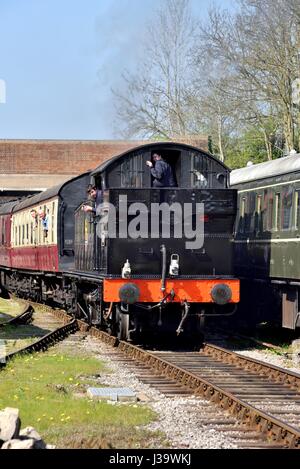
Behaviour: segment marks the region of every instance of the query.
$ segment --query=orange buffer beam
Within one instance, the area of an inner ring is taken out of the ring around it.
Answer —
[[[211,292],[215,285],[224,284],[231,288],[232,296],[230,303],[238,303],[240,300],[240,281],[235,279],[233,280],[224,280],[220,279],[214,280],[195,280],[173,279],[166,279],[166,290],[163,294],[161,290],[161,279],[148,280],[138,279],[104,279],[104,302],[120,302],[119,293],[120,287],[126,284],[134,284],[140,289],[140,296],[138,302],[158,303],[167,294],[173,289],[175,293],[174,302],[187,301],[191,303],[213,303]]]

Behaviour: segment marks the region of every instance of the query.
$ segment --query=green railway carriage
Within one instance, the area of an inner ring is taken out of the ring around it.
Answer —
[[[293,154],[286,157],[232,171],[231,176],[231,187],[238,189],[238,209],[235,230],[234,246],[236,274],[244,280],[245,295],[251,303],[251,314],[259,312],[259,319],[269,319],[276,314],[277,305],[283,328],[295,329],[300,326],[299,300],[300,296],[300,154]]]

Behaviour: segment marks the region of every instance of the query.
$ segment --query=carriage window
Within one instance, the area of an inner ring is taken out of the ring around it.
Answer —
[[[2,221],[2,243],[4,244],[6,243],[5,228],[6,226],[4,218]]]
[[[286,189],[283,194],[282,203],[282,229],[285,230],[289,230],[291,226],[292,210],[293,193],[291,189]]]
[[[255,226],[255,230],[258,231],[262,231],[262,196],[260,195],[257,196],[256,205],[256,213]]]
[[[47,206],[48,205],[44,205],[44,210],[43,208],[46,217],[48,220],[48,230],[46,230],[44,229],[44,225],[42,225],[42,237],[43,244],[48,244],[49,242],[49,216],[50,218],[49,210]],[[42,222],[40,223],[42,224]]]
[[[241,200],[240,215],[238,231],[241,233],[244,233],[245,231],[245,219],[246,203],[246,199],[244,196]]]
[[[269,231],[272,229],[273,216],[273,195],[271,191],[265,190],[264,193],[264,197],[262,214],[262,228],[264,232]]]
[[[245,210],[246,198],[244,197],[242,198],[241,209],[241,217],[244,218],[245,216]]]
[[[280,202],[281,198],[280,193],[278,193],[276,194],[275,209],[275,229],[277,232],[280,228],[280,219],[279,215],[280,211]]]
[[[273,228],[273,216],[274,202],[273,193],[270,193],[268,198],[267,209],[267,222],[266,227],[267,231],[271,231]]]
[[[294,223],[295,225],[295,229],[299,229],[300,223],[300,200],[299,191],[296,191],[295,193],[294,210],[294,218],[295,222]]]
[[[192,163],[191,172],[191,187],[200,189],[204,189],[211,186],[212,168],[212,161],[206,157],[197,153],[191,154],[191,165]]]
[[[248,233],[252,232],[254,228],[253,224],[255,208],[255,194],[253,193],[249,193],[245,198],[245,204],[244,225],[244,232]]]
[[[263,196],[259,195],[257,197],[257,213],[260,214],[261,214],[262,197]]]
[[[54,221],[55,217],[55,202],[52,202],[51,209],[51,220],[50,224],[51,234],[51,238],[50,240],[53,244],[54,242],[54,231],[55,225]]]
[[[2,240],[2,245],[4,245],[5,239],[5,226],[3,218],[1,221],[1,230],[2,238],[1,236]]]
[[[43,241],[42,230],[42,225],[40,217],[38,220],[38,229],[37,231],[38,235],[38,239],[37,244],[40,245],[41,245]],[[41,206],[39,210],[43,209],[42,208]]]

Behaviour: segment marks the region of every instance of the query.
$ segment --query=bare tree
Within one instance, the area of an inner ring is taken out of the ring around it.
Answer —
[[[210,9],[209,20],[198,28],[190,13],[189,0],[164,0],[164,5],[148,27],[144,45],[144,50],[137,74],[125,72],[123,91],[115,90],[118,127],[127,137],[174,138],[189,134],[206,133],[213,136],[217,156],[224,161],[227,151],[232,147],[231,143],[244,134],[257,135],[264,143],[268,160],[272,159],[277,150],[278,136],[284,135],[285,147],[289,152],[296,146],[300,150],[300,108],[293,103],[292,84],[296,78],[300,78],[300,0],[235,0],[239,5],[238,11],[232,14],[217,8]]]
[[[212,60],[225,64],[226,70],[230,72],[232,78],[230,92],[233,100],[240,104],[242,118],[256,119],[257,123],[265,134],[266,147],[270,159],[271,155],[270,142],[263,123],[270,117],[270,111],[282,119],[287,149],[291,150],[294,146],[294,108],[292,100],[292,83],[297,75],[296,62],[298,55],[296,40],[298,24],[296,17],[288,3],[294,0],[240,0],[240,11],[234,15],[229,15],[218,9],[211,9],[209,25],[202,27],[201,39]],[[228,93],[228,89],[220,84],[222,90],[224,94]],[[300,7],[295,0],[293,7],[299,11]]]
[[[158,137],[169,138],[184,135],[189,132],[193,118],[188,107],[188,98],[192,80],[191,61],[191,56],[195,27],[195,23],[191,16],[189,5],[189,0],[165,0],[164,8],[158,11],[153,21],[148,27],[145,41],[143,58],[140,63],[138,73],[134,74],[128,72],[124,74],[125,91],[114,90],[116,101],[117,121],[126,136]]]
[[[236,132],[237,126],[237,118],[235,110],[235,103],[230,100],[219,88],[219,80],[213,77],[208,73],[208,69],[204,70],[200,68],[195,70],[195,75],[200,78],[195,80],[192,92],[190,92],[189,97],[190,112],[193,116],[194,133],[201,132],[209,135],[212,139],[214,153],[221,161],[225,162],[226,150],[230,142],[232,135]],[[225,77],[224,76],[222,86],[224,86]]]

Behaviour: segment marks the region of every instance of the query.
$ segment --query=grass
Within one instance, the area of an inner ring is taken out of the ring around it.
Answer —
[[[19,408],[22,428],[33,425],[47,443],[55,445],[59,448],[139,448],[160,447],[168,445],[161,434],[147,431],[142,427],[156,418],[155,413],[141,403],[119,404],[112,405],[108,403],[89,400],[86,395],[86,391],[89,386],[101,386],[101,373],[106,372],[104,364],[95,358],[90,358],[77,342],[67,345],[63,342],[46,352],[27,356],[17,357],[0,372],[0,410],[6,407],[14,407]],[[0,330],[0,337],[6,344],[6,353],[23,347],[36,340],[32,335],[43,335],[39,329],[32,326],[24,325],[16,327],[8,326]],[[13,300],[4,300],[0,298],[0,323],[21,312],[24,306]]]
[[[1,298],[0,299],[0,323],[1,323],[5,322],[13,317],[14,317],[21,313],[24,307],[24,305],[14,300],[8,300]]]
[[[95,375],[99,376],[104,367],[100,361],[94,358],[82,357],[71,355],[54,353],[53,349],[49,352],[17,358],[8,364],[4,370],[0,372],[0,409],[7,407],[19,407],[22,426],[34,426],[47,443],[54,444],[59,447],[140,448],[151,447],[156,436],[136,427],[148,423],[156,417],[152,411],[140,404],[126,404],[112,405],[108,403],[89,400],[84,394],[87,387],[92,382]]]
[[[20,325],[16,326],[12,325],[8,325],[3,328],[0,328],[0,341],[4,342],[6,347],[6,354],[19,350],[37,341],[41,337],[45,335],[48,331],[32,325]]]

